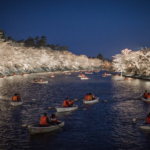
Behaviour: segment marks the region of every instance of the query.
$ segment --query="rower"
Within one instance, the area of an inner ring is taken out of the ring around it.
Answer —
[[[51,114],[50,117],[50,124],[54,124],[52,125],[57,124],[58,124],[58,120],[56,115],[55,114]]]
[[[74,103],[73,99],[72,98],[69,102],[69,107],[72,107]]]
[[[150,112],[147,116],[146,120],[146,124],[150,124]]]
[[[89,95],[89,100],[92,100],[92,96],[90,92]]]
[[[36,82],[36,79],[34,79],[33,82]]]
[[[40,77],[40,82],[42,82],[42,79]]]
[[[146,89],[144,93],[144,98],[147,98],[148,93]]]
[[[86,93],[85,100],[89,100],[89,95],[87,94]]]
[[[95,95],[94,94],[93,92],[92,96],[92,100],[96,99]]]
[[[18,101],[17,97],[17,93],[16,95],[15,93],[12,99],[12,101]]]
[[[17,94],[17,100],[20,101],[21,101],[21,98],[19,94]]]
[[[40,122],[40,126],[48,126],[50,122],[47,116],[47,113],[43,113],[45,114],[41,117]]]
[[[69,107],[69,105],[68,98],[66,98],[63,103],[63,107]]]

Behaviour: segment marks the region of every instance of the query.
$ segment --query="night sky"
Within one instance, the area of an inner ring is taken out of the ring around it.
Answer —
[[[68,46],[70,51],[78,55],[83,54],[90,56],[97,56],[100,52],[105,58],[110,58],[116,54],[121,52],[122,49],[128,48],[134,50],[138,50],[145,46],[150,47],[150,0],[4,0],[0,2],[0,28],[6,32],[7,36],[12,36],[15,40],[26,39],[30,36],[32,37],[45,35],[47,38],[49,44],[55,44],[59,43],[61,46],[64,45]]]

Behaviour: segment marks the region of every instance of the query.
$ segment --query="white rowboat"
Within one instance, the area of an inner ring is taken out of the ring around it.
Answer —
[[[43,81],[41,82],[31,82],[34,83],[46,84],[49,82],[47,81]]]
[[[11,103],[10,101],[10,105],[14,106],[18,106],[23,104],[23,101],[12,101]]]
[[[141,100],[143,100],[145,102],[150,102],[150,98],[147,99],[142,96],[144,95],[140,95]]]
[[[57,112],[62,112],[73,111],[79,108],[78,107],[77,105],[73,105],[72,107],[68,107],[58,106],[55,107]]]
[[[82,75],[77,76],[80,77],[82,77]]]
[[[85,74],[94,74],[91,72],[85,72]]]
[[[140,126],[141,129],[146,130],[150,130],[150,124],[146,124],[145,121],[140,125]]]
[[[86,77],[86,78],[81,77],[81,80],[85,80],[90,79]]]
[[[62,128],[64,126],[64,122],[59,121],[59,124],[54,125],[50,125],[46,127],[40,127],[40,124],[34,124],[28,125],[29,132],[31,135],[36,134],[44,133],[49,132]]]
[[[92,100],[85,100],[84,98],[83,103],[86,104],[90,104],[95,103],[99,101],[99,98],[97,96],[96,99]]]

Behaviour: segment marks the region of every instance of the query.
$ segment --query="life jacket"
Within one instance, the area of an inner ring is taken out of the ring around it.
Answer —
[[[40,79],[40,82],[42,82],[42,79]]]
[[[150,117],[147,117],[146,119],[146,123],[150,124]]]
[[[144,98],[147,98],[148,93],[144,93]]]
[[[42,116],[40,120],[40,125],[48,125],[47,121],[47,117],[46,116]]]
[[[63,107],[68,107],[69,105],[68,101],[66,100],[64,100],[63,105]]]
[[[73,101],[69,101],[69,105],[73,105],[74,102]]]
[[[89,100],[92,100],[92,95],[89,95]]]
[[[85,100],[89,100],[89,95],[86,95],[85,98]]]
[[[150,98],[150,94],[147,94],[147,98]]]
[[[16,99],[21,100],[21,97],[19,96],[16,97],[18,98]]]
[[[17,96],[13,96],[13,100],[12,98],[13,101],[18,101]]]
[[[54,120],[55,118],[57,119],[53,122],[58,123],[58,120],[56,114],[53,118]]]

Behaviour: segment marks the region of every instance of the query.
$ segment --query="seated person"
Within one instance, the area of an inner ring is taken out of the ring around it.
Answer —
[[[146,120],[146,124],[150,124],[150,112],[147,116]]]
[[[58,120],[56,115],[55,114],[51,114],[50,117],[50,124],[54,125],[57,124],[58,124]]]
[[[34,79],[33,82],[36,82],[36,79]]]
[[[144,93],[144,98],[147,98],[148,93],[146,89]]]
[[[20,101],[21,101],[21,98],[19,94],[17,94],[17,100]]]
[[[72,107],[74,103],[73,99],[72,98],[69,102],[69,107]]]
[[[66,98],[63,103],[63,107],[69,107],[69,105],[68,98]]]
[[[147,94],[147,99],[149,99],[150,97],[150,93]]]
[[[85,99],[85,100],[89,100],[89,94],[86,94]]]
[[[92,100],[92,96],[90,92],[89,95],[89,100]]]
[[[42,82],[42,79],[40,77],[40,82]]]
[[[92,100],[96,99],[95,95],[94,94],[93,92],[92,96]]]
[[[50,123],[50,122],[47,116],[47,113],[43,113],[45,114],[41,117],[40,121],[40,125],[41,127],[45,127],[49,125]]]
[[[14,94],[13,99],[12,97],[12,101],[18,101],[17,94]]]

